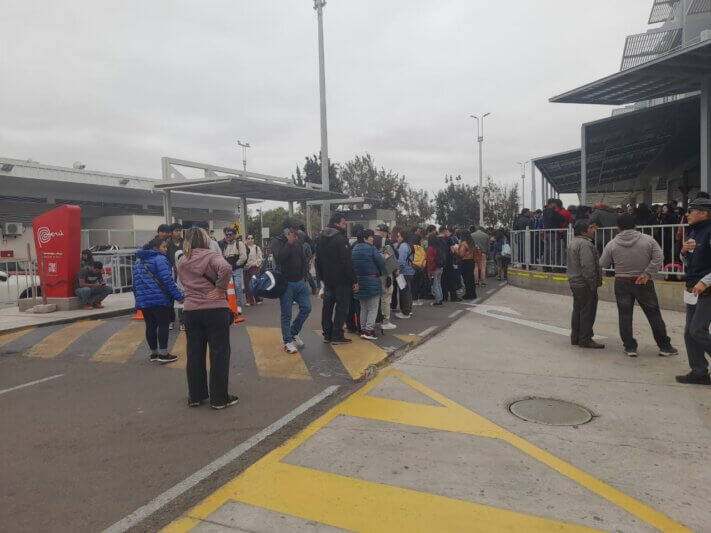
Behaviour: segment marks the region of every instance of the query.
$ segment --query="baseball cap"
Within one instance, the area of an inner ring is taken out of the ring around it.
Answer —
[[[689,210],[694,209],[700,210],[711,211],[711,200],[704,198],[698,198],[689,203],[688,208]]]

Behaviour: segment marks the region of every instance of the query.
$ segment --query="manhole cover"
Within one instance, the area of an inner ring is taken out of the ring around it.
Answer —
[[[584,424],[590,421],[593,417],[592,413],[582,406],[569,402],[560,400],[540,398],[532,398],[515,402],[509,406],[510,411],[516,416],[527,421],[558,426],[572,426]]]

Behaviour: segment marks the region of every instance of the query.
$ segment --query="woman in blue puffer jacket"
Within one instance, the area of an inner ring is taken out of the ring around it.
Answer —
[[[184,296],[173,280],[172,268],[166,256],[167,252],[167,243],[156,237],[136,253],[137,259],[133,267],[133,288],[136,304],[136,308],[142,311],[144,317],[146,339],[150,349],[150,361],[162,363],[174,362],[178,358],[168,353],[168,345],[169,325],[172,320],[174,300],[182,301]]]
[[[374,232],[368,228],[358,231],[357,242],[352,249],[351,257],[358,283],[358,291],[354,295],[360,302],[360,321],[362,330],[361,337],[366,339],[373,340],[377,338],[375,334],[375,325],[379,309],[380,298],[382,287],[381,276],[386,272],[384,256],[374,247]]]

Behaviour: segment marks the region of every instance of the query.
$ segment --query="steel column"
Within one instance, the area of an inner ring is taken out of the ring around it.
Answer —
[[[581,128],[581,188],[580,201],[581,205],[587,205],[587,154],[586,131],[586,126],[584,123]]]
[[[173,220],[172,219],[172,204],[171,191],[166,189],[163,196],[163,208],[165,220],[166,224],[172,224]]]
[[[711,75],[702,81],[701,100],[701,112],[700,121],[701,125],[700,146],[700,186],[702,191],[711,192],[711,93]]]
[[[242,235],[242,237],[245,237],[248,230],[247,227],[247,197],[242,197],[238,200],[240,200],[240,220]]]
[[[536,162],[532,161],[531,168],[531,210],[534,211],[536,210],[536,185],[535,180],[536,178],[535,163]]]

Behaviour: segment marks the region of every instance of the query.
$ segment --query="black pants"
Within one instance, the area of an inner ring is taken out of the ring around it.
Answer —
[[[708,369],[709,365],[705,354],[711,354],[711,336],[709,333],[709,326],[711,323],[711,296],[704,295],[698,298],[697,305],[687,305],[686,320],[686,324],[684,336],[689,364],[693,374],[701,376],[708,376]]]
[[[458,298],[457,293],[457,282],[456,278],[459,274],[458,270],[455,270],[452,265],[445,265],[442,277],[442,288],[445,302],[448,298],[454,301]]]
[[[348,313],[350,305],[352,288],[348,285],[339,285],[337,286],[324,286],[324,293],[322,315],[322,329],[324,337],[329,338],[339,337],[343,335],[342,329],[345,323]]]
[[[230,310],[225,308],[184,311],[187,340],[187,376],[189,396],[190,401],[199,401],[210,397],[211,405],[224,405],[228,399],[228,387],[230,356],[231,352],[229,332],[230,324]],[[206,367],[206,353],[208,345],[210,350],[210,364],[209,391]]]
[[[400,289],[398,285],[399,303],[401,312],[405,315],[410,315],[412,312],[412,303],[413,299],[412,292],[412,281],[414,276],[407,275],[404,276],[406,283],[405,288]]]
[[[173,311],[172,307],[164,306],[157,306],[143,309],[143,313],[145,324],[145,334],[148,345],[151,350],[167,350],[169,333],[169,326],[173,317]]]
[[[477,298],[474,275],[474,267],[475,263],[473,259],[471,260],[461,260],[459,266],[464,283],[465,291],[464,299],[473,299]]]
[[[626,349],[637,349],[637,342],[633,335],[632,327],[634,304],[637,300],[645,315],[651,327],[655,341],[660,348],[670,346],[670,339],[667,335],[665,323],[662,318],[654,285],[651,279],[646,285],[636,285],[634,278],[615,278],[615,293],[618,307],[620,336]]]
[[[593,339],[593,326],[595,321],[598,303],[598,298],[597,289],[590,288],[589,286],[579,287],[570,287],[573,295],[573,309],[571,323],[571,343],[576,344],[585,345],[590,343]]]

